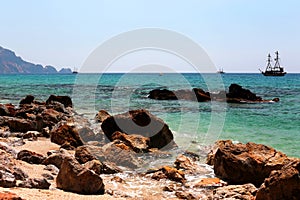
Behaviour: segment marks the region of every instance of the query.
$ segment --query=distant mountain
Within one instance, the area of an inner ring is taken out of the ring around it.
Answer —
[[[25,74],[46,74],[67,73],[72,73],[72,70],[67,68],[63,68],[58,72],[55,67],[51,66],[47,66],[43,67],[43,66],[39,64],[35,64],[25,61],[20,57],[16,56],[16,54],[12,51],[4,48],[0,46],[0,74],[16,74],[20,73]]]

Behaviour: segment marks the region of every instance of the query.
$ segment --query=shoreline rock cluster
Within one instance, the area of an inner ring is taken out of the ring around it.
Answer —
[[[191,90],[177,90],[173,91],[165,89],[154,89],[149,92],[148,98],[158,100],[185,100],[196,101],[200,102],[217,101],[231,103],[257,103],[278,102],[280,98],[275,98],[271,100],[267,100],[263,99],[247,89],[245,89],[241,86],[237,84],[231,84],[229,87],[229,92],[222,91],[215,93],[206,92],[202,89],[198,88],[194,88]]]
[[[209,156],[207,162],[211,167],[200,162],[199,155],[192,152],[186,152],[179,151],[171,131],[166,123],[146,110],[133,110],[125,113],[112,116],[106,111],[99,111],[95,119],[97,128],[92,128],[90,122],[72,110],[72,100],[66,96],[57,96],[51,95],[46,102],[35,101],[33,96],[29,95],[21,101],[19,107],[11,104],[0,105],[0,188],[34,188],[46,190],[52,188],[54,193],[58,189],[68,192],[87,195],[108,196],[115,198],[143,198],[151,195],[157,199],[281,199],[299,199],[300,189],[300,159],[290,158],[284,154],[268,146],[251,143],[243,144],[230,141],[218,141]],[[153,161],[173,160],[170,158],[176,158],[174,162],[167,164],[151,165]],[[35,176],[27,171],[33,169],[42,173]],[[16,196],[10,193],[0,193],[0,196]],[[29,149],[29,144],[36,149]],[[211,175],[205,177],[206,173]]]

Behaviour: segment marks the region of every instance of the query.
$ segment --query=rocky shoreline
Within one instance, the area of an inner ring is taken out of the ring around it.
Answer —
[[[72,100],[67,96],[56,96],[52,95],[44,102],[35,101],[33,96],[29,95],[20,101],[20,105],[0,104],[0,199],[91,199],[236,199],[300,199],[300,180],[299,176],[300,166],[299,159],[288,157],[284,154],[270,147],[264,145],[251,143],[243,144],[230,141],[217,141],[215,145],[207,157],[207,164],[203,163],[200,156],[193,152],[183,151],[178,147],[171,131],[166,123],[146,110],[135,110],[113,116],[102,110],[96,115],[96,125],[92,126],[88,120],[74,111],[72,107]]]

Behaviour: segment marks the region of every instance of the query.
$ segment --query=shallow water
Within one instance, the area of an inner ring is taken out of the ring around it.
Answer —
[[[29,94],[35,95],[36,99],[45,101],[50,94],[63,95],[68,95],[72,96],[76,111],[85,115],[91,119],[99,109],[104,109],[114,114],[134,109],[146,108],[164,120],[174,132],[175,140],[181,148],[202,151],[202,145],[210,145],[217,139],[231,139],[237,141],[246,142],[250,141],[269,145],[291,156],[300,157],[300,133],[300,74],[288,74],[283,77],[265,77],[260,74],[225,74],[221,76],[214,74],[206,74],[202,76],[198,74],[165,74],[161,76],[157,74],[78,74],[76,75],[0,75],[0,103],[6,103],[11,102],[17,105],[21,98]],[[228,88],[231,83],[237,83],[266,99],[280,98],[280,102],[276,103],[254,104],[230,104],[217,102],[209,103],[203,103],[184,101],[159,101],[148,99],[147,95],[150,90],[157,88],[180,89],[190,89],[195,86],[212,92]]]

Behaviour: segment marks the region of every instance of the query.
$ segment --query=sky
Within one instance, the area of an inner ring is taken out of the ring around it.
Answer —
[[[147,28],[156,28],[174,31],[189,38],[203,48],[217,68],[222,68],[227,72],[259,72],[258,68],[264,69],[268,53],[274,54],[277,49],[280,53],[281,63],[287,72],[300,72],[300,21],[300,1],[296,0],[275,1],[267,0],[253,0],[249,1],[239,0],[194,0],[186,1],[166,0],[162,1],[154,0],[88,0],[84,1],[58,0],[29,0],[23,1],[12,0],[1,2],[0,33],[0,46],[10,49],[25,60],[38,64],[54,66],[59,69],[63,67],[80,68],[92,52],[108,40],[117,35],[133,30]],[[184,62],[180,62],[179,59],[171,59],[170,66],[182,71],[187,69]],[[131,63],[125,57],[123,62],[117,63],[114,70],[125,71]],[[138,54],[134,59],[140,59],[139,63],[143,63],[143,56]]]

